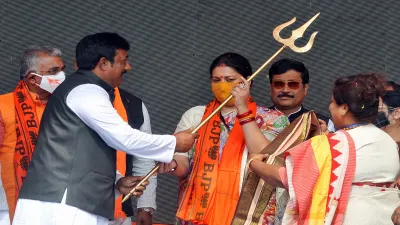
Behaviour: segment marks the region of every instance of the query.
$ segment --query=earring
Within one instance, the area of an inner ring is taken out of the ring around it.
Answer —
[[[392,114],[395,120],[399,120],[400,118],[400,113],[396,110],[392,112]]]

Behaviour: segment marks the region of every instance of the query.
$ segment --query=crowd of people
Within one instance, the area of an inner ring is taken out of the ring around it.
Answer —
[[[309,89],[310,75],[306,66],[300,61],[284,58],[273,63],[269,70],[271,107],[262,107],[263,103],[256,103],[250,94],[252,83],[245,81],[253,72],[250,62],[242,55],[230,52],[222,54],[213,60],[209,69],[209,79],[214,99],[206,105],[195,106],[184,113],[176,128],[175,135],[152,135],[149,114],[141,99],[121,88],[122,75],[131,69],[128,58],[129,42],[115,33],[97,33],[83,38],[76,46],[75,73],[65,76],[61,51],[57,48],[42,45],[29,47],[22,54],[20,66],[20,80],[14,91],[0,96],[0,225],[17,224],[43,225],[64,224],[104,225],[109,224],[131,224],[131,216],[136,212],[136,224],[152,224],[152,216],[156,211],[156,195],[157,177],[153,176],[135,190],[134,196],[138,198],[137,209],[133,209],[130,201],[122,203],[122,197],[130,191],[156,163],[160,163],[159,173],[166,173],[179,178],[179,204],[176,214],[176,224],[191,224],[220,225],[231,224],[236,212],[245,179],[250,172],[257,174],[264,182],[274,187],[271,196],[257,219],[259,224],[400,224],[400,192],[398,188],[400,131],[400,85],[376,73],[351,75],[337,79],[333,85],[329,108],[330,116],[316,113],[322,133],[284,152],[284,166],[265,163],[269,156],[260,152],[280,135],[285,135],[285,129],[310,110],[302,105]],[[232,99],[194,134],[191,132],[231,95]],[[250,224],[245,218],[243,224]]]

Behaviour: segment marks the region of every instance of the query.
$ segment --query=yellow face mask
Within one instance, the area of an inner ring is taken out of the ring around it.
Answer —
[[[233,87],[239,83],[240,82],[218,82],[216,83],[212,83],[211,85],[212,91],[214,95],[218,102],[222,103],[224,101],[231,95],[232,89]],[[227,106],[233,106],[235,101],[235,98],[232,98],[227,104]]]

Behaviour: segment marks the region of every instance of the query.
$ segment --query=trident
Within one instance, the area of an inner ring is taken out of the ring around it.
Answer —
[[[309,26],[321,13],[317,13],[314,17],[300,27],[292,31],[291,37],[284,39],[280,37],[280,32],[285,28],[292,24],[296,21],[296,16],[291,20],[276,27],[273,31],[273,36],[275,40],[283,44],[264,64],[247,79],[248,82],[252,81],[267,65],[287,47],[298,53],[304,53],[308,51],[312,48],[314,40],[318,32],[319,31],[312,33],[310,39],[306,45],[302,47],[298,47],[295,45],[295,41],[303,36],[304,32]],[[210,115],[197,126],[191,133],[194,134],[204,125],[217,113],[234,97],[231,94],[225,101],[221,103],[219,107],[213,111]],[[130,192],[130,193],[123,198],[122,202],[124,202],[134,193],[135,189],[157,172],[160,166],[159,162],[142,180],[138,182]]]

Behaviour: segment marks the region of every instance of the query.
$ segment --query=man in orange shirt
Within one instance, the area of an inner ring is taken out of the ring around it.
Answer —
[[[30,46],[23,52],[20,63],[20,81],[14,91],[0,96],[0,149],[1,181],[0,189],[4,189],[7,201],[0,205],[0,221],[9,219],[12,220],[19,191],[23,181],[35,147],[41,118],[49,97],[54,90],[65,78],[64,70],[65,66],[61,57],[61,51],[54,47],[38,45],[40,46]],[[4,192],[0,191],[0,195]]]

